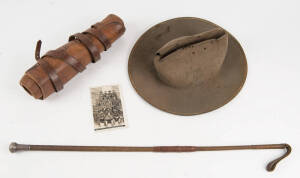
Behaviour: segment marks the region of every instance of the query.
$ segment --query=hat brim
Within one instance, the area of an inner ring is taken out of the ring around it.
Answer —
[[[130,55],[128,65],[128,71],[130,80],[137,93],[149,103],[157,108],[167,112],[179,115],[194,115],[208,112],[216,109],[224,105],[234,98],[239,93],[246,79],[247,73],[247,64],[246,57],[240,44],[231,34],[229,34],[227,54],[221,69],[216,77],[198,86],[189,88],[175,88],[167,85],[158,78],[153,63],[156,51],[166,43],[178,37],[194,35],[218,27],[220,27],[208,21],[202,19],[190,17],[182,17],[165,21],[154,26],[148,30],[138,39],[133,48]]]

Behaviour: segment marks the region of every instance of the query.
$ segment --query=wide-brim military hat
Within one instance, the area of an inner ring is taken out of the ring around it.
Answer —
[[[246,57],[240,44],[231,34],[219,26],[203,19],[190,17],[181,17],[162,22],[152,27],[143,34],[134,45],[129,58],[128,69],[130,80],[137,93],[149,103],[157,108],[167,112],[179,115],[194,115],[208,112],[216,109],[224,105],[234,98],[240,91],[246,79],[247,73],[247,64]]]

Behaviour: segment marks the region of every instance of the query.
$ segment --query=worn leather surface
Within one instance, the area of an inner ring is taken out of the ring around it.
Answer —
[[[110,48],[111,44],[104,34],[103,34],[101,30],[97,30],[96,27],[93,26],[84,32],[82,33],[86,34],[87,33],[92,35],[96,38],[104,45],[105,49],[105,51]]]
[[[36,64],[26,71],[19,84],[32,96],[37,99],[44,99],[53,93],[62,90],[64,85],[78,73],[83,71],[90,62],[97,62],[100,58],[100,53],[110,47],[112,43],[120,37],[125,31],[125,27],[123,22],[117,15],[110,14],[100,22],[96,23],[93,28],[93,32],[89,33],[78,33],[70,37],[68,43],[58,48],[58,49],[49,51],[42,57],[40,57],[40,52],[41,42],[39,41],[37,45],[35,56],[37,60],[37,64]]]
[[[81,33],[76,33],[78,34],[73,34],[75,35],[70,36],[69,41],[76,40],[80,41],[88,50],[91,56],[92,60],[93,63],[97,62],[100,58],[100,52],[98,48],[94,45],[90,38],[85,35]]]
[[[66,51],[62,50],[50,50],[52,51],[48,51],[44,56],[47,56],[59,59],[63,61],[74,68],[76,71],[81,72],[85,70],[85,66],[84,66],[76,59],[67,53]]]
[[[210,65],[209,61],[203,61],[200,63],[195,59],[205,59],[204,54],[200,54],[200,49],[203,49],[203,44],[199,43],[195,52],[200,56],[203,55],[203,58],[191,58],[193,50],[186,52],[172,51],[173,56],[163,56],[162,61],[166,58],[166,66],[161,66],[167,74],[162,74],[169,79],[162,79],[155,67],[154,60],[157,56],[158,50],[172,40],[199,34],[218,28],[222,28],[208,21],[202,19],[190,17],[185,17],[181,18],[177,18],[165,21],[154,26],[147,31],[138,39],[131,52],[128,64],[128,71],[131,83],[139,95],[149,103],[157,108],[170,113],[181,115],[194,115],[208,112],[216,109],[224,105],[237,95],[246,80],[247,72],[247,64],[246,57],[238,41],[229,33],[225,30],[229,37],[223,36],[228,39],[228,43],[227,52],[223,61],[213,62],[211,68],[217,68],[210,71],[205,69],[203,64]],[[190,57],[180,58],[178,53],[191,56]],[[219,50],[217,46],[213,45],[215,52]],[[201,72],[197,74],[197,69],[203,72],[209,72],[206,74]],[[212,71],[219,71],[211,75],[208,73]],[[194,75],[199,80],[190,79]],[[206,41],[203,37],[204,43],[209,43],[213,41]],[[215,76],[213,78],[202,76],[202,74],[208,76]],[[182,76],[185,70],[188,76]],[[188,70],[188,68],[194,68],[195,66],[199,68]],[[172,62],[172,60],[177,60],[177,64]],[[176,86],[180,81],[182,85]],[[192,70],[195,72],[188,73]],[[206,59],[210,59],[208,55]]]
[[[40,56],[41,45],[42,43],[40,39],[37,43],[35,53],[35,57],[37,61],[37,63],[43,70],[48,76],[49,77],[55,91],[57,92],[63,89],[63,84],[59,77],[55,71],[55,70],[47,61],[43,60]],[[32,70],[35,68],[31,68]]]

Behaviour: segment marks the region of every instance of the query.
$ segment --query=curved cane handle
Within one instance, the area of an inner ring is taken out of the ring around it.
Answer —
[[[284,149],[286,149],[286,150],[285,154],[278,158],[274,160],[269,163],[268,162],[267,168],[266,166],[267,171],[271,172],[272,171],[276,168],[276,166],[279,162],[290,154],[292,150],[291,146],[288,144],[282,144]]]

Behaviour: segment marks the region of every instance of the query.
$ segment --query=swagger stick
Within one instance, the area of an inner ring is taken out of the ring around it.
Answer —
[[[54,145],[31,145],[19,144],[12,142],[9,147],[10,152],[14,153],[18,151],[78,151],[101,152],[185,152],[208,151],[216,151],[229,150],[264,149],[284,149],[286,150],[285,154],[278,158],[270,162],[266,167],[267,171],[272,171],[276,168],[277,163],[286,157],[291,153],[291,146],[287,144],[276,144],[256,145],[252,145],[230,146],[166,146],[144,147],[110,146],[76,146]]]

